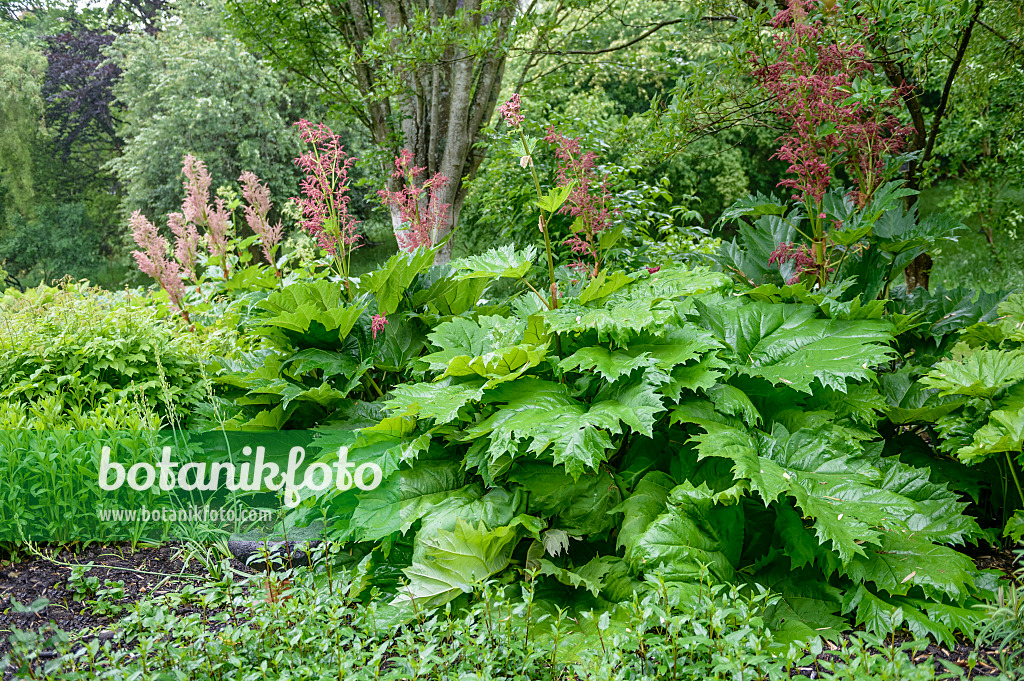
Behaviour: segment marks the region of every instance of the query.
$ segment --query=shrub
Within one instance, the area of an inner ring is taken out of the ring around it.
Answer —
[[[215,343],[189,332],[184,323],[172,317],[161,318],[151,300],[136,292],[110,293],[75,283],[55,288],[40,287],[22,294],[9,291],[0,299],[0,398],[25,409],[47,396],[61,396],[61,414],[68,415],[99,407],[105,400],[139,402],[143,411],[154,410],[167,421],[180,420],[206,396],[201,359]]]

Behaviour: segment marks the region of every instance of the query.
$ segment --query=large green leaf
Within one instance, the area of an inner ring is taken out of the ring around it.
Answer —
[[[696,322],[713,333],[726,346],[729,357],[737,370],[751,376],[762,377],[775,384],[784,384],[800,392],[810,393],[812,381],[818,380],[822,385],[844,392],[847,379],[870,380],[875,377],[871,367],[887,361],[894,353],[886,344],[891,341],[890,326],[886,322],[861,320],[852,321],[815,319],[817,310],[814,306],[794,304],[780,305],[761,301],[743,302],[718,296],[695,302],[695,313],[690,313]]]
[[[1018,350],[1010,351],[994,349],[978,349],[962,360],[946,359],[938,363],[921,381],[925,386],[940,390],[942,395],[963,395],[973,397],[992,398],[1000,391],[1009,386],[1024,380],[1024,351]]]
[[[969,557],[948,547],[936,545],[908,529],[885,532],[879,545],[868,547],[863,555],[856,556],[847,567],[847,575],[857,583],[870,582],[880,589],[892,595],[906,595],[915,587],[920,588],[930,598],[940,599],[945,596],[961,604],[970,594],[974,585],[976,568]]]
[[[278,337],[292,345],[329,349],[337,349],[353,327],[365,308],[361,305],[343,305],[340,285],[323,280],[293,284],[272,294],[256,306],[273,313],[257,321],[257,332],[273,337]]]
[[[400,531],[405,532],[417,521],[427,515],[439,505],[454,497],[463,499],[467,502],[476,500],[484,495],[479,485],[467,485],[466,476],[459,463],[448,461],[421,461],[415,463],[412,468],[401,472],[400,477],[400,494],[399,499],[401,522]]]
[[[1007,292],[979,292],[976,288],[962,287],[948,289],[938,286],[930,290],[919,287],[909,294],[895,300],[896,311],[903,314],[918,314],[924,326],[918,333],[930,335],[936,342],[953,333],[979,322],[993,322],[998,316],[997,308],[1007,297]]]
[[[475,306],[491,282],[485,278],[463,278],[456,275],[451,275],[437,280],[426,289],[422,289],[415,292],[412,297],[412,305],[416,308],[426,305],[433,313],[445,316],[455,316],[463,314]]]
[[[419,356],[425,344],[425,338],[414,323],[407,319],[399,317],[391,319],[386,331],[381,335],[382,340],[378,345],[372,360],[375,368],[385,371],[399,373],[405,370],[413,360]]]
[[[580,294],[579,299],[579,303],[584,305],[593,300],[597,300],[606,296],[620,289],[634,280],[633,278],[617,270],[610,275],[607,270],[602,270],[586,287]]]
[[[773,215],[778,216],[785,215],[787,208],[784,202],[772,195],[766,196],[758,192],[754,194],[748,195],[737,200],[723,212],[719,220],[723,222],[734,221],[741,217],[760,217],[764,215]]]
[[[595,402],[591,405],[587,417],[589,422],[606,428],[615,433],[619,432],[618,421],[626,424],[635,432],[652,437],[655,423],[659,414],[666,410],[654,384],[648,382],[645,376],[627,381],[621,381],[600,391],[595,398]]]
[[[421,542],[425,548],[421,562],[415,562],[404,571],[410,582],[400,589],[398,595],[391,604],[396,606],[411,604],[420,609],[442,605],[463,593],[468,593],[485,580],[508,566],[512,552],[519,537],[518,529],[509,525],[489,530],[481,523],[476,528],[460,519],[453,532],[442,530],[427,538],[417,534],[417,542]]]
[[[797,238],[796,226],[800,224],[801,217],[795,209],[786,217],[781,213],[770,214],[762,213],[753,226],[742,221],[737,221],[737,237],[732,241],[726,241],[722,243],[714,258],[724,271],[735,276],[745,284],[756,286],[768,283],[782,283],[794,274],[794,267],[790,264],[783,265],[781,273],[779,266],[770,263],[771,254],[775,251],[779,244],[794,242]]]
[[[582,475],[575,480],[560,468],[543,462],[526,462],[518,465],[509,476],[509,480],[518,484],[528,493],[528,508],[530,513],[554,520],[553,526],[577,537],[595,537],[610,530],[617,525],[613,514],[621,499],[621,493],[612,476],[604,471]]]
[[[965,226],[960,221],[948,213],[936,213],[919,220],[916,202],[908,212],[898,206],[885,212],[875,223],[873,231],[879,248],[887,252],[898,253],[919,249],[927,249],[944,240],[956,241],[955,234]]]
[[[894,459],[879,460],[876,467],[861,453],[858,445],[832,424],[790,433],[778,424],[771,435],[707,422],[708,435],[697,436],[700,457],[725,457],[734,461],[733,472],[735,478],[749,480],[751,489],[759,494],[766,505],[777,500],[783,494],[793,499],[802,516],[811,520],[820,543],[830,545],[846,566],[858,556],[864,557],[872,545],[879,545],[893,532],[915,532],[922,541],[961,541],[977,532],[976,524],[962,514],[964,505],[942,485],[930,483],[926,472],[905,465]]]
[[[467,431],[467,439],[475,439],[486,435],[490,436],[489,454],[492,461],[497,461],[500,457],[514,453],[520,441],[529,441],[528,451],[540,455],[548,450],[556,463],[563,463],[571,476],[577,477],[585,471],[596,470],[598,464],[605,460],[612,444],[607,431],[620,433],[619,416],[602,409],[591,414],[586,404],[570,396],[567,386],[534,378],[523,378],[510,383],[504,383],[485,395],[485,400],[502,406],[491,416]]]
[[[463,278],[483,278],[494,279],[503,277],[507,278],[520,279],[528,272],[537,256],[536,248],[530,246],[521,251],[516,251],[512,244],[492,249],[482,254],[463,258],[452,263],[452,268]]]
[[[657,517],[664,512],[670,494],[676,483],[672,477],[660,471],[652,471],[642,478],[631,495],[614,510],[624,515],[616,546],[631,550],[636,541]]]
[[[616,564],[617,558],[602,556],[597,556],[579,568],[568,569],[560,567],[546,559],[541,559],[539,574],[553,577],[558,581],[568,586],[587,589],[592,595],[598,596],[604,585],[604,577],[612,568]]]
[[[583,305],[575,301],[567,301],[558,309],[541,311],[548,330],[556,333],[596,331],[599,339],[610,339],[625,347],[634,336],[647,329],[660,331],[672,319],[674,307],[670,301],[687,296],[720,288],[725,280],[722,275],[700,268],[690,270],[679,268],[665,268],[647,277],[639,279],[601,299],[600,304]]]
[[[651,366],[655,362],[644,353],[635,356],[623,350],[612,350],[603,346],[587,346],[577,351],[559,363],[559,368],[563,370],[577,370],[581,372],[595,371],[602,375],[606,380],[613,381],[624,375],[628,375],[637,368]]]
[[[791,569],[780,560],[758,571],[749,578],[750,582],[769,589],[778,597],[778,601],[766,609],[765,618],[771,628],[776,641],[783,643],[809,642],[817,637],[834,638],[847,627],[846,622],[837,616],[841,602],[841,592],[821,579],[820,575],[810,570]]]
[[[734,562],[738,559],[743,537],[742,514],[739,506],[719,506],[717,496],[705,484],[695,488],[688,482],[674,488],[669,497],[667,510],[656,518],[631,543],[626,556],[634,570],[649,573],[659,572],[668,581],[698,582],[705,564],[717,581],[732,582],[735,572]]]
[[[694,325],[679,326],[671,324],[652,332],[645,333],[629,343],[628,350],[629,354],[635,356],[646,356],[652,358],[659,368],[666,370],[702,357],[706,352],[723,347],[710,333]]]
[[[484,380],[476,380],[457,384],[446,381],[442,383],[416,383],[400,385],[393,389],[386,404],[387,408],[393,413],[412,413],[423,419],[433,418],[438,425],[448,423],[455,420],[461,408],[483,397]]]
[[[379,313],[386,316],[396,311],[402,298],[417,275],[431,266],[438,248],[420,248],[408,253],[400,252],[391,257],[383,265],[359,279],[358,290],[362,293],[371,293],[376,299]]]
[[[970,444],[961,447],[957,452],[958,458],[965,463],[974,464],[998,454],[1006,452],[1020,453],[1024,447],[1024,382],[1017,384],[1011,388],[993,411],[988,416],[988,421],[974,434]]]
[[[540,340],[529,323],[494,315],[482,317],[475,321],[464,317],[459,317],[438,326],[429,336],[432,343],[441,349],[422,358],[434,370],[443,371],[442,376],[478,376],[490,379],[489,386],[515,378],[542,361],[547,352],[547,342],[529,342]]]
[[[888,404],[885,410],[886,416],[894,424],[900,425],[910,423],[933,423],[943,416],[964,405],[964,399],[939,395],[939,389],[928,389],[919,379],[910,367],[906,367],[900,371],[881,375],[880,380],[881,391]]]

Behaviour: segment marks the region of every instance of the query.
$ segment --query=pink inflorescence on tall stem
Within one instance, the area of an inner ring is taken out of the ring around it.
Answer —
[[[172,306],[175,310],[180,311],[188,320],[188,316],[183,306],[185,291],[181,268],[178,263],[168,258],[168,241],[160,235],[155,225],[151,222],[138,210],[132,214],[130,221],[133,239],[140,250],[133,251],[132,255],[141,271],[156,280],[167,293]]]
[[[404,180],[404,184],[399,191],[391,191],[385,188],[377,191],[384,205],[398,212],[400,222],[406,226],[395,234],[400,249],[410,251],[422,246],[432,247],[435,237],[445,224],[450,204],[442,202],[441,190],[449,184],[449,179],[440,173],[436,173],[428,180],[419,183],[419,178],[426,173],[426,167],[413,166],[413,153],[407,149],[402,149],[394,162],[395,168],[392,178]]]
[[[778,52],[776,61],[766,64],[754,55],[754,75],[763,89],[772,96],[776,114],[791,125],[790,131],[777,138],[781,145],[776,157],[789,163],[788,171],[796,176],[778,183],[794,190],[793,199],[818,205],[830,186],[832,167],[844,162],[858,186],[857,203],[862,206],[884,180],[885,157],[902,149],[911,128],[904,126],[887,110],[897,105],[905,90],[896,90],[878,107],[873,108],[850,98],[856,77],[873,72],[862,45],[834,41],[826,32],[826,25],[819,19],[809,20],[815,8],[812,0],[791,0],[789,8],[777,14],[770,23],[779,31],[774,40]]]
[[[580,138],[568,138],[549,127],[545,141],[555,146],[555,155],[558,160],[557,173],[559,185],[563,187],[572,184],[573,188],[559,213],[575,218],[574,234],[565,241],[574,253],[592,258],[596,261],[598,257],[595,241],[596,236],[611,224],[610,193],[606,181],[598,183],[596,175],[596,152],[581,152]],[[583,266],[577,263],[577,270]]]
[[[206,229],[205,238],[206,247],[210,257],[219,257],[224,279],[228,279],[230,271],[227,255],[230,248],[232,220],[231,215],[223,198],[217,198],[213,206],[209,204],[210,195],[211,177],[204,162],[188,154],[183,161],[183,173],[187,179],[182,183],[187,193],[182,205],[182,211],[185,221]]]
[[[270,191],[268,187],[260,183],[259,179],[253,172],[247,171],[242,173],[239,180],[242,184],[242,194],[248,204],[244,208],[244,212],[247,223],[252,231],[259,236],[263,254],[270,265],[276,269],[273,253],[274,248],[280,241],[282,233],[282,226],[280,221],[275,225],[270,225],[267,216],[273,204],[270,199]]]
[[[182,206],[185,220],[201,227],[208,227],[208,212],[209,192],[211,184],[211,177],[204,162],[191,155],[184,156],[182,171],[187,180],[183,183],[186,193]]]
[[[508,101],[499,107],[499,112],[502,116],[506,124],[511,128],[516,128],[525,120],[525,116],[521,114],[521,102],[519,93],[514,93]]]
[[[311,150],[299,156],[295,162],[307,174],[301,185],[303,196],[293,199],[299,204],[304,218],[300,225],[326,251],[332,255],[341,257],[357,247],[360,236],[356,230],[357,221],[349,212],[349,205],[351,201],[348,172],[356,159],[347,155],[338,135],[324,124],[315,124],[303,119],[294,124],[299,130],[301,139],[312,146]]]
[[[232,222],[231,211],[228,210],[226,202],[223,198],[217,197],[213,207],[209,209],[208,218],[208,229],[206,235],[207,247],[211,256],[219,257],[225,278],[227,278],[229,270],[227,259],[227,255],[230,245]]]
[[[198,252],[198,245],[201,238],[195,225],[191,222],[187,222],[183,213],[172,213],[167,216],[168,225],[175,237],[175,243],[174,256],[182,268],[186,277],[193,282],[197,282],[198,278],[196,269]]]
[[[776,264],[780,266],[787,262],[793,262],[795,268],[794,273],[785,283],[794,284],[798,282],[803,274],[817,274],[819,269],[810,250],[806,244],[797,245],[791,242],[779,244],[775,251],[771,253],[768,264]]]

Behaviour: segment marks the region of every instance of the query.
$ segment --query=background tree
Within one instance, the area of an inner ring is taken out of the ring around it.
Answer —
[[[887,88],[902,92],[903,118],[914,129],[907,148],[910,155],[902,170],[907,185],[917,190],[935,180],[937,144],[949,114],[956,107],[957,87],[972,45],[990,14],[1006,10],[984,0],[952,1],[827,0],[805,4],[813,11],[824,13],[836,38],[863,44],[874,69],[872,77],[861,79],[859,96],[870,90],[880,94]],[[750,54],[763,55],[769,40],[764,28],[772,15],[789,5],[785,0],[703,0],[697,4],[706,12],[736,19],[711,22],[691,21],[692,41],[720,46],[707,51],[700,68],[679,81],[670,106],[647,117],[654,127],[647,144],[671,149],[679,135],[676,130],[690,130],[694,118],[705,120],[712,130],[730,127],[738,121],[756,118],[762,125],[778,126],[771,116],[766,116],[746,72]],[[906,287],[927,286],[931,258],[924,253],[906,270]]]
[[[32,199],[34,195],[32,171],[32,146],[45,131],[42,121],[43,103],[39,84],[47,63],[41,52],[30,47],[11,42],[0,50],[0,181],[0,186],[9,197],[11,207],[23,212],[29,212]]]
[[[449,180],[438,200],[451,206],[439,236],[444,237],[458,222],[471,181],[484,158],[486,147],[483,130],[492,117],[506,75],[510,51],[534,56],[519,64],[516,85],[522,85],[530,74],[543,68],[543,55],[596,20],[615,20],[635,4],[612,0],[577,4],[480,0],[442,3],[430,2],[311,2],[284,0],[270,4],[238,0],[228,0],[234,26],[247,43],[278,66],[302,75],[343,111],[363,122],[378,150],[376,168],[390,191],[400,191],[403,180],[392,176],[392,163],[402,149],[412,154],[414,165],[425,168],[424,179],[439,173]],[[673,17],[681,12],[676,4],[641,3],[643,19],[623,24],[618,35],[600,37],[617,43],[609,48],[614,51],[636,44],[678,19],[649,20],[668,11]],[[393,207],[390,214],[396,232],[402,228],[400,211]],[[450,257],[451,242],[438,256],[439,262]]]
[[[157,35],[135,32],[117,38],[109,52],[114,63],[124,74],[114,88],[117,103],[124,111],[119,132],[124,138],[123,153],[109,164],[125,189],[121,215],[140,210],[157,221],[180,206],[182,195],[181,159],[189,153],[206,162],[216,186],[235,185],[242,171],[252,171],[268,184],[278,206],[297,193],[298,173],[292,160],[300,154],[298,137],[289,123],[298,114],[290,108],[293,102],[284,80],[270,70],[267,65],[246,50],[240,41],[224,34],[219,7],[185,1],[177,6],[173,17],[165,15]]]

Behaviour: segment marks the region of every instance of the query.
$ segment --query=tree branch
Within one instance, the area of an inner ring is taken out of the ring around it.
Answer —
[[[965,30],[950,68],[944,85],[939,104],[933,117],[931,129],[924,150],[921,161],[922,167],[930,159],[943,117],[945,113],[951,89],[956,76],[962,62],[972,35],[973,30],[984,4],[984,0],[978,0],[971,20]]]
[[[660,22],[639,36],[627,42],[620,45],[596,50],[571,50],[549,51],[536,50],[531,53],[535,54],[564,55],[595,55],[613,52],[627,48],[640,42],[664,27],[689,21],[689,18],[678,18]],[[723,16],[716,16],[702,17],[701,21],[737,21],[738,17],[731,15],[725,15]]]

